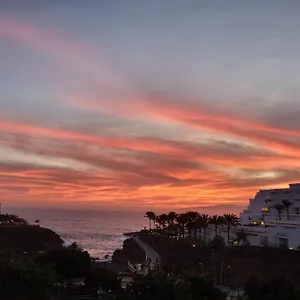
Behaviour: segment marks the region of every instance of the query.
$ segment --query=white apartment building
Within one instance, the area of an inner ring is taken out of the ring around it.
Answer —
[[[258,191],[254,198],[250,200],[248,207],[240,215],[241,225],[235,228],[231,228],[230,233],[230,241],[233,242],[236,238],[236,234],[243,230],[246,234],[249,242],[251,246],[261,246],[280,247],[292,249],[300,249],[300,183],[296,183],[290,184],[288,188],[273,189],[267,190],[262,190]],[[274,205],[282,203],[282,200],[289,200],[292,204],[289,209],[289,217],[285,209],[283,210],[280,216],[274,207]],[[221,226],[218,230],[218,235],[223,237],[227,244],[227,229]],[[207,231],[207,240],[208,242],[214,238],[215,234],[214,229],[210,227]]]
[[[283,247],[293,249],[300,247],[300,183],[293,183],[287,188],[264,190],[260,190],[250,202],[248,208],[240,214],[241,226],[234,231],[244,229],[248,235],[248,239],[251,245],[259,246],[260,245],[264,246]],[[274,205],[281,204],[283,200],[288,200],[293,203],[288,210],[290,214],[288,214],[285,208],[279,216],[277,209],[274,209]]]
[[[300,222],[300,182],[295,184],[290,184],[288,188],[265,190],[260,190],[252,200],[251,198],[248,208],[242,212],[240,216],[242,225],[245,225],[279,220],[278,213],[273,207],[277,204],[279,204],[284,200],[290,200],[293,204],[289,210],[290,220],[288,220],[286,212],[284,210],[281,216],[281,220],[288,221]]]

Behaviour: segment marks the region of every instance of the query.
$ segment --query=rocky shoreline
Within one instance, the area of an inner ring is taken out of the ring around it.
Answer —
[[[133,233],[124,233],[124,236],[127,236],[128,238],[124,240],[123,245],[121,249],[116,249],[113,253],[111,260],[107,261],[98,262],[98,266],[106,269],[111,272],[115,274],[126,273],[130,273],[128,266],[128,261],[135,262],[141,262],[145,261],[146,257],[145,253],[135,241],[131,238],[133,234],[138,234],[138,231]]]
[[[129,238],[123,242],[123,247],[124,248],[115,250],[112,257],[112,262],[115,263],[122,263],[120,264],[128,263],[128,261],[144,261],[145,259],[145,254],[143,250],[139,247],[133,239]]]

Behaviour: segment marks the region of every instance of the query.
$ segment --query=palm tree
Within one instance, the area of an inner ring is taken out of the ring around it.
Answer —
[[[280,203],[278,203],[274,205],[273,208],[277,211],[278,215],[278,220],[281,220],[281,215],[284,209],[284,205]]]
[[[199,224],[202,229],[203,227],[204,233],[204,242],[206,245],[206,240],[207,230],[210,220],[210,219],[209,215],[205,214],[202,214],[199,216],[198,223]]]
[[[215,230],[215,237],[217,237],[218,233],[218,226],[220,226],[224,225],[224,220],[223,216],[214,215],[211,217],[210,218],[209,222],[214,226]]]
[[[149,226],[150,232],[152,228],[151,224],[152,226],[152,221],[155,222],[156,216],[156,215],[153,211],[150,211],[146,212],[146,213],[144,217],[148,218],[149,220]]]
[[[177,214],[176,212],[172,211],[168,213],[168,220],[169,226],[173,227],[176,220]]]
[[[199,213],[195,211],[187,211],[186,214],[188,219],[187,226],[189,229],[189,233],[193,230],[194,239],[196,240],[197,236],[197,222],[199,217]]]
[[[286,211],[287,216],[287,220],[291,220],[290,219],[289,209],[293,204],[294,203],[289,200],[285,199],[283,201],[282,199],[282,204],[284,207]]]
[[[163,214],[156,216],[155,220],[158,224],[159,229],[164,230],[165,230],[167,225],[168,219],[168,215],[164,213],[165,214]]]
[[[236,215],[232,214],[224,214],[223,219],[224,217],[224,223],[227,227],[227,241],[229,246],[230,236],[230,231],[231,227],[237,227],[239,223],[239,219]]]
[[[177,217],[177,213],[173,211],[172,211],[168,213],[167,218],[168,228],[170,235],[173,235],[175,230],[175,222]]]
[[[185,229],[187,224],[189,220],[189,218],[187,214],[188,213],[182,213],[178,215],[177,216],[176,220],[179,227],[180,232],[181,232],[183,239],[185,238]]]
[[[34,223],[35,223],[36,226],[40,226],[39,225],[41,221],[38,219],[36,219]]]

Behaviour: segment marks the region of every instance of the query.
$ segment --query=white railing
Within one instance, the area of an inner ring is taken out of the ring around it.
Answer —
[[[128,267],[131,272],[136,273],[141,273],[142,269],[142,264],[143,266],[144,262],[138,262],[128,261]]]

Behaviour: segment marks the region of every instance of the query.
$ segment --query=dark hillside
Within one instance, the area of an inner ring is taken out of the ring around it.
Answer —
[[[2,225],[0,228],[0,239],[7,243],[13,247],[28,252],[35,251],[39,251],[61,247],[63,243],[63,241],[58,234],[49,229],[36,226],[22,225]]]

